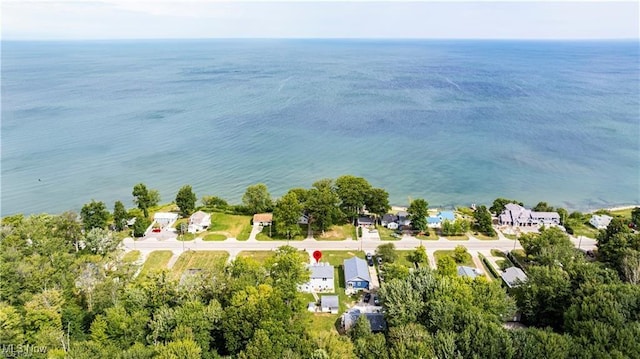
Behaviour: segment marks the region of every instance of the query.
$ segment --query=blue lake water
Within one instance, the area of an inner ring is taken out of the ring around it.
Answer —
[[[93,199],[105,201],[110,209],[116,199],[130,206],[132,185],[141,182],[159,190],[163,201],[171,201],[182,184],[192,184],[198,196],[217,195],[237,203],[248,185],[264,181],[276,197],[292,187],[308,187],[317,179],[348,174],[363,176],[374,185],[388,189],[393,204],[406,204],[410,198],[425,198],[433,206],[491,202],[497,196],[516,198],[531,206],[540,201],[576,209],[640,203],[640,80],[638,42],[394,41],[300,40],[187,40],[183,41],[2,42],[1,214],[68,211]]]

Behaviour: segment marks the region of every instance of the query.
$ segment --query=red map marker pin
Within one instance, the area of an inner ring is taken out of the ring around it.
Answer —
[[[316,263],[318,263],[322,256],[322,252],[318,250],[317,250],[313,252],[313,257],[316,261]]]

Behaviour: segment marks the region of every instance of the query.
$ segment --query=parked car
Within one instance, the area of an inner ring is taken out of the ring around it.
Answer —
[[[371,260],[372,258],[372,254],[370,253],[366,253],[366,258],[367,260]]]
[[[374,295],[373,297],[374,303],[376,306],[380,305],[379,299],[377,295]]]
[[[382,257],[377,257],[377,261],[378,265],[382,265],[383,262]]]
[[[157,228],[153,228],[152,231],[152,232],[157,233],[161,232],[161,228],[155,227]]]
[[[364,302],[368,304],[370,302],[371,298],[371,294],[369,293],[365,293],[363,300]]]

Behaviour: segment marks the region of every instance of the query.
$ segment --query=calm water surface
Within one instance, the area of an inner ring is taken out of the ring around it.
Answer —
[[[223,41],[2,42],[1,214],[57,212],[79,208],[91,199],[102,200],[111,208],[116,199],[131,205],[131,187],[140,181],[160,191],[163,201],[171,201],[182,184],[192,184],[198,196],[217,195],[238,203],[247,185],[264,181],[276,197],[292,187],[308,187],[316,179],[354,173],[389,191],[393,204],[406,204],[409,198],[425,198],[433,205],[489,203],[497,196],[513,197],[532,205],[541,200],[575,209],[640,203],[640,86],[638,42],[381,41],[259,40]]]

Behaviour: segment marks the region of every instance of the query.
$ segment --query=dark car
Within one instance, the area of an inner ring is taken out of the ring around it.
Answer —
[[[374,262],[373,259],[368,259],[367,262],[370,267],[374,266]]]
[[[369,293],[365,293],[363,300],[365,303],[369,303],[371,299],[371,294]]]
[[[375,306],[380,305],[380,303],[379,299],[377,295],[375,295],[373,296],[374,304],[377,305]]]

